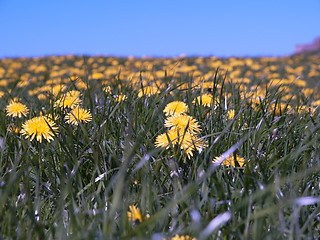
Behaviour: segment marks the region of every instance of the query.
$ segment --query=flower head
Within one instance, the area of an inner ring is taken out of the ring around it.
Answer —
[[[20,132],[20,128],[17,126],[13,124],[10,124],[7,129],[10,133],[15,134],[19,134]]]
[[[202,94],[202,95],[197,97],[193,102],[194,103],[198,103],[206,107],[210,107],[211,106],[213,101],[213,97],[212,94],[206,93],[207,94]]]
[[[238,155],[235,156],[231,155],[224,160],[219,164],[222,165],[235,167],[237,166],[236,162],[238,163],[240,167],[243,167],[246,162],[246,160]],[[224,156],[222,154],[220,157],[216,157],[211,161],[214,163],[219,163]]]
[[[181,147],[181,149],[185,149],[192,144],[192,136],[190,133],[190,132],[179,131],[178,129],[171,129],[164,133],[159,135],[156,139],[155,146],[158,147],[164,147],[169,148],[171,144],[172,145],[180,145]]]
[[[140,209],[133,205],[130,205],[129,208],[129,212],[128,210],[127,214],[129,221],[135,221],[142,222],[142,215]]]
[[[51,86],[47,85],[43,87],[42,86],[42,91],[49,93],[51,95],[56,96],[66,90],[66,85],[62,84],[58,84]]]
[[[158,87],[152,86],[147,86],[139,90],[138,95],[138,97],[146,96],[149,97],[152,95],[154,95],[160,92]]]
[[[178,234],[176,235],[169,240],[196,240],[196,239],[191,237],[191,236],[188,235],[180,236]]]
[[[109,94],[112,94],[112,90],[110,86],[105,86],[104,88],[103,86],[103,91]]]
[[[75,107],[77,108],[72,109],[66,116],[65,118],[67,123],[70,124],[74,125],[78,125],[78,121],[87,122],[91,121],[92,120],[92,116],[90,112],[89,111],[84,109],[80,107]]]
[[[188,107],[184,102],[178,101],[173,101],[175,102],[168,103],[163,111],[164,111],[165,115],[168,116],[178,114],[186,113],[188,111]]]
[[[206,144],[203,139],[197,137],[193,134],[189,132],[185,131],[182,131],[176,128],[174,128],[169,130],[165,133],[158,135],[156,139],[155,146],[159,148],[164,146],[167,150],[168,149],[172,146],[172,147],[179,146],[181,150],[184,150],[188,158],[192,157],[193,156],[193,152],[196,150],[200,152],[202,148],[206,146]]]
[[[287,104],[283,103],[271,103],[268,108],[268,111],[271,113],[273,113],[273,111],[276,116],[279,116],[286,113],[287,111],[288,113],[289,108]]]
[[[175,115],[168,117],[165,121],[165,125],[163,126],[170,128],[176,128],[180,130],[180,132],[188,131],[191,132],[197,132],[197,133],[201,131],[200,127],[197,121],[192,117],[188,115]]]
[[[54,105],[63,108],[74,108],[80,104],[81,103],[80,96],[80,92],[76,90],[72,90],[64,94],[56,101]]]
[[[124,94],[119,94],[114,96],[116,101],[119,102],[121,102],[127,99],[128,97]]]
[[[24,137],[29,138],[31,142],[34,138],[41,143],[43,138],[47,140],[49,143],[52,139],[53,141],[53,137],[58,131],[58,127],[56,126],[54,121],[53,121],[49,118],[45,116],[38,116],[40,117],[35,117],[26,121],[22,126],[21,134],[26,136]]]
[[[7,116],[17,117],[21,118],[22,116],[26,116],[28,114],[29,110],[25,105],[19,102],[15,101],[11,101],[7,106],[6,108],[7,114]]]
[[[185,152],[188,158],[192,157],[194,152],[195,151],[199,152],[199,153],[203,151],[204,148],[208,146],[207,142],[202,138],[198,138],[197,136],[192,135],[192,141],[190,145],[185,148]]]
[[[235,110],[234,109],[230,109],[229,111],[228,109],[227,116],[228,119],[233,119],[235,116]]]

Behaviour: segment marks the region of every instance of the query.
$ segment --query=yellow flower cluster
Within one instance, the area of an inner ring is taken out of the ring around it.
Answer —
[[[58,128],[53,118],[48,115],[43,117],[42,115],[30,119],[23,123],[21,127],[22,129],[18,126],[11,125],[8,127],[8,131],[17,135],[19,132],[31,141],[34,139],[41,143],[45,138],[48,142],[52,141],[54,136],[58,133]],[[77,125],[81,122],[88,122],[92,120],[92,116],[90,112],[78,106],[81,102],[80,97],[80,92],[76,90],[72,90],[64,94],[61,94],[54,103],[54,107],[59,107],[63,109],[72,109],[66,113],[65,119],[67,124]],[[18,98],[13,98],[6,107],[7,116],[22,118],[22,117],[26,117],[29,112],[29,109],[26,105],[22,104]]]
[[[179,101],[175,101],[166,105],[164,112],[167,117],[164,126],[168,128],[166,132],[157,136],[155,144],[156,147],[164,147],[168,149],[172,147],[177,147],[186,152],[188,158],[192,157],[195,150],[200,151],[206,146],[205,142],[197,136],[201,131],[200,125],[194,118],[186,114],[188,110],[188,106],[183,102]]]
[[[118,102],[129,101],[128,97],[123,90],[129,89],[137,93],[138,97],[149,97],[160,93],[173,94],[176,90],[179,94],[189,89],[194,93],[201,92],[192,102],[208,107],[219,104],[221,99],[226,109],[237,109],[235,102],[248,104],[255,111],[262,111],[279,116],[294,114],[308,114],[312,116],[319,112],[320,96],[317,85],[311,83],[318,80],[320,76],[319,72],[320,60],[319,55],[310,55],[302,59],[300,55],[281,58],[232,58],[220,59],[216,57],[200,58],[195,58],[192,64],[186,58],[141,58],[89,57],[85,59],[73,56],[58,56],[43,58],[0,59],[0,99],[10,99],[14,96],[19,96],[23,92],[23,98],[33,103],[37,101],[46,104],[53,103],[54,107],[64,112],[64,119],[69,124],[77,125],[81,122],[89,122],[93,118],[88,110],[81,108],[83,95],[83,90],[95,88],[102,89],[113,97],[113,101]],[[164,124],[169,130],[164,134],[157,137],[156,146],[169,148],[171,146],[180,146],[191,157],[194,150],[200,150],[204,145],[202,140],[197,137],[201,130],[198,123],[186,114],[188,108],[185,103],[177,101],[167,105],[164,111],[168,118]],[[27,106],[20,100],[14,99],[5,108],[7,116],[20,128],[18,121],[29,115],[31,106]],[[228,111],[228,118],[233,118],[237,113],[233,111]],[[192,76],[189,82],[184,81],[186,74]],[[275,94],[273,101],[269,102],[271,94]],[[188,131],[183,126],[187,121]],[[15,86],[15,89],[9,89],[9,86]],[[173,117],[180,113],[181,117]],[[234,92],[239,89],[239,95]],[[218,79],[225,79],[224,83]],[[230,100],[236,98],[237,102]],[[219,69],[218,75],[215,69]],[[49,120],[55,120],[47,116]],[[35,137],[29,139],[41,139]],[[45,116],[49,112],[44,112]]]

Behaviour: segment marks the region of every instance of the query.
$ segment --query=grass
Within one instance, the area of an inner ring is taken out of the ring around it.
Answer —
[[[317,102],[320,98],[318,87],[320,56],[315,54],[282,58],[232,58],[138,59],[91,57],[54,57],[27,59],[0,59],[1,106],[0,139],[0,236],[4,239],[169,239],[177,235],[188,235],[198,239],[318,239],[320,231],[320,192],[319,188],[320,152],[320,117]],[[154,144],[158,135],[165,132],[163,108],[172,101],[182,101],[188,105],[188,114],[196,119],[201,126],[200,136],[208,143],[201,153],[195,152],[191,158],[187,157],[184,150],[171,144],[169,148],[156,148]],[[20,128],[25,121],[41,114],[51,114],[60,130],[52,142],[30,141],[20,134],[8,130],[9,126]],[[80,90],[82,106],[92,113],[92,121],[74,126],[66,123],[64,118],[69,109],[55,108],[53,103],[68,90]],[[15,96],[31,110],[27,117],[20,118],[7,117],[6,105]],[[235,167],[213,164],[212,160],[225,153],[246,159],[246,165]],[[129,221],[127,213],[131,204],[141,209],[142,221]],[[208,107],[192,100],[204,93],[210,93],[215,101]],[[148,96],[145,91],[140,98],[137,94],[147,86],[156,86],[158,93]],[[66,87],[54,93],[54,87],[62,83]],[[228,118],[229,109],[235,110],[235,118]],[[118,94],[125,94],[126,100],[117,101]],[[112,91],[107,92],[102,89],[108,85]],[[44,90],[43,86],[49,86],[50,91]],[[274,85],[274,79],[281,79]],[[80,78],[83,85],[78,85]]]

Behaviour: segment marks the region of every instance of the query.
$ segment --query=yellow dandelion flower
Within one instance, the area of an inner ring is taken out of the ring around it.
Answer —
[[[58,131],[58,127],[56,126],[54,121],[53,121],[49,118],[45,116],[38,116],[40,117],[35,117],[26,121],[22,126],[21,134],[26,136],[24,137],[29,138],[31,142],[34,138],[41,143],[43,138],[47,140],[49,143],[52,139],[53,141],[53,137]]]
[[[192,237],[188,235],[180,236],[178,234],[176,235],[169,240],[196,240],[196,238],[192,238]]]
[[[0,86],[2,87],[6,87],[7,86],[9,82],[8,79],[2,79],[4,80],[0,80]]]
[[[79,89],[85,90],[88,89],[88,84],[86,83],[82,80],[77,80],[75,83],[76,88]]]
[[[91,74],[90,80],[91,79],[100,79],[104,78],[104,77],[103,73],[95,73]]]
[[[65,119],[68,124],[77,125],[79,121],[85,122],[85,123],[90,121],[92,120],[92,116],[90,112],[89,111],[84,109],[80,107],[76,107],[66,115]]]
[[[15,97],[11,99],[10,102],[10,103],[15,102],[20,102],[21,100],[21,98]]]
[[[320,98],[319,100],[313,101],[312,104],[313,106],[317,106],[320,105]]]
[[[47,96],[46,95],[41,93],[42,94],[37,95],[37,98],[40,100],[46,100],[47,98]]]
[[[188,158],[192,157],[194,152],[194,151],[198,151],[200,153],[206,146],[207,148],[207,143],[202,139],[195,136],[191,136],[191,139],[192,141],[190,145],[184,148],[186,154]]]
[[[144,87],[145,88],[139,90],[138,95],[138,97],[146,96],[149,97],[152,95],[158,94],[160,92],[158,88],[158,87],[151,86],[148,86]]]
[[[235,156],[231,155],[224,160],[219,164],[222,165],[236,167],[236,162],[238,163],[240,167],[243,167],[246,162],[246,160],[238,155]],[[220,157],[216,157],[211,161],[214,163],[220,162],[220,158],[221,159],[225,156],[221,155]]]
[[[15,134],[19,134],[20,132],[20,128],[17,126],[13,124],[10,124],[7,129],[10,133]]]
[[[308,97],[312,95],[314,93],[314,89],[309,88],[305,88],[300,91],[304,94],[304,95]]]
[[[17,87],[21,88],[29,85],[30,83],[30,81],[28,80],[21,80],[17,83]]]
[[[186,113],[188,111],[188,107],[184,102],[178,101],[173,101],[175,102],[168,103],[164,109],[165,110],[163,110],[166,116],[170,116],[170,115]]]
[[[50,88],[48,92],[54,96],[56,96],[62,92],[66,90],[67,87],[65,85],[61,84],[57,84],[51,87],[49,86]]]
[[[229,110],[227,114],[228,114],[228,119],[233,119],[235,116],[235,111],[236,110],[232,109],[230,110]]]
[[[289,110],[289,106],[286,105],[288,104],[282,103],[273,103],[269,105],[268,108],[269,113],[273,113],[273,111],[276,116],[280,116],[280,115],[285,113]]]
[[[118,103],[119,102],[123,101],[127,99],[127,96],[124,94],[117,94],[119,95],[115,95],[115,99]]]
[[[158,135],[156,139],[155,145],[157,148],[164,147],[167,149],[171,148],[170,147],[180,146],[180,149],[185,151],[186,156],[189,158],[193,156],[193,152],[197,150],[197,151],[201,152],[202,149],[207,146],[203,139],[199,138],[195,136],[189,132],[179,131],[179,130],[175,128],[169,130],[165,133]]]
[[[110,86],[105,86],[103,89],[103,91],[109,94],[112,94],[112,90]]]
[[[181,149],[187,149],[192,143],[192,135],[188,132],[178,131],[180,130],[175,129],[171,129],[164,133],[159,135],[156,139],[155,146],[158,147],[164,147],[169,148],[171,144],[172,145],[180,145],[181,147]]]
[[[72,90],[64,94],[56,101],[54,105],[55,107],[68,108],[74,108],[80,104],[81,103],[80,96],[80,92],[76,90]]]
[[[25,105],[19,102],[13,101],[12,101],[6,106],[7,116],[17,117],[21,118],[22,116],[26,116],[28,114],[29,110]]]
[[[2,98],[5,94],[3,91],[0,91],[0,98]]]
[[[142,216],[140,209],[133,205],[130,205],[129,207],[129,211],[127,211],[128,220],[130,221],[134,221],[135,223],[135,221],[142,222],[143,219]]]
[[[220,87],[219,85],[215,85],[215,84],[216,83],[212,82],[208,81],[210,82],[204,82],[200,85],[202,89],[209,89],[211,90],[215,88],[220,88]]]
[[[305,87],[307,84],[304,80],[300,79],[296,79],[291,83],[294,84],[299,87]]]
[[[199,125],[197,121],[193,117],[186,115],[182,115],[175,115],[168,117],[165,121],[165,122],[164,126],[170,128],[177,128],[181,131],[180,132],[188,131],[193,133],[194,132],[200,132],[201,130]]]
[[[69,79],[72,81],[76,81],[80,80],[80,77],[75,74],[70,76],[69,75]]]
[[[194,99],[193,103],[196,104],[194,103],[198,103],[206,107],[210,107],[212,104],[213,100],[213,96],[211,94],[207,93],[205,94],[201,94],[203,95],[199,96],[195,99]]]

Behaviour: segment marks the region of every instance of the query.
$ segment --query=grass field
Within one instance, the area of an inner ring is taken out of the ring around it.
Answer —
[[[277,58],[133,58],[60,56],[39,58],[0,59],[0,153],[0,239],[245,239],[320,239],[320,110],[320,54],[309,54]]]

